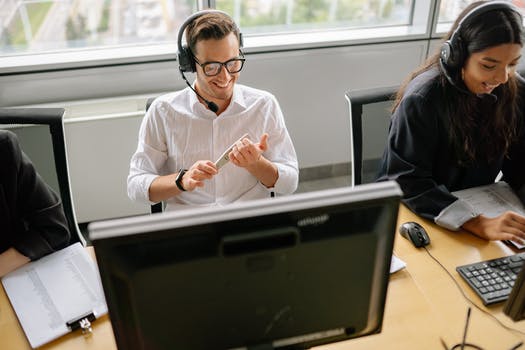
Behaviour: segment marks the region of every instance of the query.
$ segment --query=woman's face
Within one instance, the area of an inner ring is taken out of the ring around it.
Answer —
[[[471,54],[467,60],[462,70],[462,74],[463,80],[466,86],[472,93],[479,94],[485,94],[490,93],[498,86],[507,82],[510,75],[515,73],[516,67],[521,56],[521,52],[522,46],[518,44],[501,44],[476,53]]]

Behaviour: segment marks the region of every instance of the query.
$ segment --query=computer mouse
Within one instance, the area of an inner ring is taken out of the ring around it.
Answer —
[[[417,248],[426,246],[426,245],[430,244],[430,239],[428,234],[422,226],[416,222],[405,222],[400,226],[399,231],[400,234],[411,242]]]

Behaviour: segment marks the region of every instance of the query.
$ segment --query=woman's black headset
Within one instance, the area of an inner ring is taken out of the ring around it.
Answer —
[[[505,9],[513,11],[521,15],[518,9],[508,1],[488,1],[487,2],[476,7],[466,14],[459,23],[449,39],[442,44],[440,52],[440,63],[445,66],[445,74],[449,75],[446,69],[458,69],[463,64],[467,54],[467,49],[461,37],[462,26],[466,25],[480,15],[490,11]]]

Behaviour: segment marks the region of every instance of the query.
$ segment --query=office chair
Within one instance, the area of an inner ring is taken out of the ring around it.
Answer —
[[[62,108],[0,108],[0,124],[25,125],[47,125],[50,131],[53,148],[53,154],[55,163],[55,167],[61,199],[71,236],[71,243],[80,242],[85,246],[86,242],[77,225],[72,198],[70,184],[63,120],[65,110]]]
[[[352,175],[351,186],[362,184],[363,150],[363,106],[369,104],[394,100],[396,91],[398,90],[399,86],[390,86],[367,89],[351,90],[345,93],[345,97],[349,105],[351,136],[351,153]]]
[[[161,202],[151,205],[151,214],[164,212],[163,211],[163,202]],[[150,99],[149,97],[146,103],[146,107],[145,111],[147,112],[149,108],[152,103],[156,98],[157,97],[151,97]]]

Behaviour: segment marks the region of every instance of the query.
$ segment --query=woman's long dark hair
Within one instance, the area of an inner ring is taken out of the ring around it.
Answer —
[[[517,136],[518,126],[520,122],[518,83],[515,76],[509,76],[508,82],[499,86],[491,93],[497,96],[497,103],[487,110],[487,106],[481,107],[481,99],[472,94],[463,94],[448,81],[443,71],[439,67],[439,78],[443,91],[444,101],[447,105],[450,125],[449,132],[453,148],[460,163],[476,160],[494,160],[507,153],[510,145]],[[492,47],[504,44],[518,44],[523,46],[523,33],[521,16],[510,8],[494,9],[477,15],[463,24],[456,36],[460,36],[465,52],[463,56],[463,62],[454,70],[447,70],[448,74],[462,86],[461,71],[468,58],[471,54],[485,50]],[[415,77],[424,72],[440,66],[440,51],[428,58],[424,64],[414,71],[402,85],[396,95],[396,99],[392,111],[396,110],[404,95],[407,86]],[[470,5],[460,14],[449,33],[445,37],[443,41],[450,39],[453,33],[464,16],[476,7],[487,2],[481,1]]]

